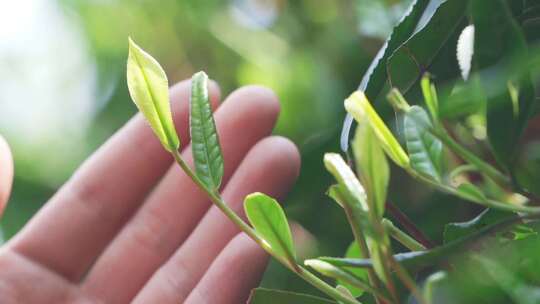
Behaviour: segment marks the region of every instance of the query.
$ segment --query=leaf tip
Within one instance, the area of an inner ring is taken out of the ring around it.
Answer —
[[[364,116],[365,116],[365,112],[361,104],[366,102],[367,98],[364,92],[362,91],[356,91],[350,95],[347,99],[345,99],[344,105],[347,112],[351,114],[357,121],[363,120]]]
[[[309,259],[304,261],[304,265],[311,268],[324,275],[328,276],[332,276],[332,274],[335,270],[335,267],[329,263],[318,259]]]
[[[129,55],[135,54],[133,53],[136,52],[140,52],[142,51],[141,47],[137,45],[137,43],[130,37],[132,36],[128,36],[128,47]]]

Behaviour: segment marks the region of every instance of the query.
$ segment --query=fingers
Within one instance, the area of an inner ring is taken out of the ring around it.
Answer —
[[[4,211],[8,201],[10,195],[13,178],[13,162],[11,153],[8,145],[6,141],[0,136],[0,217]]]
[[[108,302],[115,303],[127,302],[134,297],[155,271],[163,264],[188,236],[207,210],[210,204],[207,197],[178,167],[174,165],[146,202],[99,259],[84,282],[84,289]],[[215,117],[223,152],[225,164],[224,184],[228,180],[251,147],[264,137],[270,134],[278,116],[279,106],[276,96],[270,91],[259,87],[245,87],[230,95],[216,112]],[[183,156],[191,164],[191,153],[189,147]],[[107,283],[111,281],[115,282],[114,287]]]
[[[267,265],[268,255],[253,241],[244,233],[240,233],[231,240],[212,263],[210,267],[187,298],[184,304],[202,304],[206,303],[219,304],[227,304],[246,303],[252,289],[258,286]],[[293,222],[291,228],[297,253],[302,257],[302,252],[305,253],[312,250],[315,243],[313,236],[302,227]]]
[[[209,269],[201,280],[190,294],[184,303],[187,304],[203,304],[207,303],[218,304],[227,304],[246,303],[250,290],[258,285],[266,267],[268,259],[268,255],[257,244],[244,234],[239,234],[231,240],[211,265]]]
[[[150,189],[156,184],[172,163],[172,159],[164,150],[141,115],[137,115],[81,166],[70,180],[45,206],[16,237],[8,246],[19,253],[56,271],[70,280],[78,280],[98,255],[139,205]],[[173,117],[180,137],[185,140],[188,136],[188,121],[190,85],[189,81],[183,81],[171,89]],[[215,105],[219,97],[219,89],[213,82],[209,87],[211,99]]]
[[[135,302],[142,303],[154,302],[165,303],[177,303],[185,300],[214,259],[233,236],[238,233],[237,229],[216,207],[211,207],[186,241],[174,254],[153,276],[137,297]],[[230,205],[232,209],[242,214],[242,201],[247,194],[256,191],[260,191],[275,197],[282,197],[288,190],[296,179],[299,170],[300,160],[296,147],[289,140],[279,137],[270,137],[263,140],[253,147],[234,174],[223,192],[223,197]]]
[[[69,283],[62,277],[55,273],[51,272],[43,266],[32,261],[5,248],[0,249],[0,269],[2,269],[0,279],[1,304],[31,303],[71,303],[84,304],[97,303],[89,299],[83,299],[77,286]]]

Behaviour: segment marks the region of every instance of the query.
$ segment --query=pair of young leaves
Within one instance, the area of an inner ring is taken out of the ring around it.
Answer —
[[[168,90],[169,90],[167,77],[163,69],[154,58],[129,39],[129,55],[127,65],[127,81],[130,94],[132,99],[145,118],[165,149],[175,156],[179,157],[180,140],[176,132],[172,117]],[[195,168],[196,177],[209,194],[217,195],[223,178],[224,164],[217,131],[213,117],[208,91],[208,76],[203,72],[198,72],[191,78],[190,123],[191,146]],[[295,265],[295,253],[291,233],[284,212],[277,201],[261,193],[253,193],[246,197],[244,207],[247,216],[258,235],[275,255]]]

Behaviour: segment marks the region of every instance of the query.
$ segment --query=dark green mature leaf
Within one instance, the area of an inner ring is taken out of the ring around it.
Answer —
[[[245,212],[250,222],[257,232],[266,242],[269,247],[279,256],[287,260],[293,267],[296,266],[296,256],[290,229],[287,219],[283,210],[278,202],[272,198],[262,193],[252,193],[246,197],[244,204]]]
[[[445,243],[452,242],[465,237],[481,230],[489,226],[515,216],[515,214],[511,212],[498,210],[499,209],[490,208],[485,210],[472,220],[466,222],[454,223],[450,223],[445,226],[443,239]],[[508,233],[495,236],[509,240],[513,239],[514,240],[524,239],[535,235],[538,233],[527,224],[515,224]]]
[[[515,273],[511,267],[511,265],[505,266],[504,261],[497,261],[477,254],[473,256],[474,260],[493,281],[511,298],[513,303],[522,304],[535,304],[540,303],[540,288],[530,283],[529,284]]]
[[[516,167],[514,171],[516,179],[521,188],[526,190],[527,192],[532,193],[537,196],[540,196],[540,142],[534,142],[528,144],[522,148],[522,151],[520,151]]]
[[[352,242],[349,246],[345,254],[345,258],[361,258],[362,254],[360,249],[356,242]],[[354,297],[360,297],[364,292],[364,290],[360,289],[345,282],[340,280],[336,283],[344,286],[351,292]],[[355,276],[366,282],[368,281],[368,274],[367,270],[359,268],[351,269],[350,272]]]
[[[393,257],[405,267],[412,272],[418,271],[428,267],[436,265],[448,260],[450,257],[463,252],[470,246],[476,245],[496,233],[502,233],[516,227],[523,219],[517,216],[513,216],[501,220],[491,225],[483,227],[461,238],[457,239],[438,247],[424,251],[417,251],[395,254]],[[329,263],[337,267],[356,268],[369,268],[373,267],[373,261],[369,259],[341,258],[327,257],[319,257],[318,259]],[[531,214],[530,218],[538,218],[539,214]]]
[[[378,97],[387,81],[386,68],[386,62],[388,58],[395,50],[399,46],[410,37],[427,7],[430,0],[414,0],[405,14],[394,28],[392,33],[388,38],[375,57],[364,75],[360,84],[358,90],[365,92],[369,99],[374,100]],[[349,113],[344,123],[341,139],[341,147],[343,151],[347,151],[350,131],[353,119]],[[429,10],[425,13],[429,14]]]
[[[165,149],[171,152],[179,148],[180,142],[173,123],[169,100],[168,81],[165,72],[156,60],[137,45],[133,40],[129,39],[129,55],[127,63],[127,82],[131,98],[145,118]]]
[[[420,173],[433,179],[439,182],[441,181],[441,166],[442,142],[432,135],[430,131],[433,127],[431,122],[425,110],[418,106],[412,106],[408,112],[404,115],[404,130],[407,147],[409,154],[411,167]]]
[[[441,51],[444,51],[448,43],[452,43],[455,65],[455,71],[459,73],[455,56],[455,44],[458,34],[463,29],[459,27],[464,23],[467,4],[470,0],[453,0],[449,1],[437,0],[432,0],[429,5],[430,14],[425,14],[422,18],[411,37],[406,41],[388,58],[387,65],[387,71],[389,80],[392,86],[396,87],[405,93],[415,84],[423,73],[434,61]]]
[[[512,216],[512,213],[498,210],[496,209],[490,208],[485,210],[472,220],[466,222],[454,223],[450,223],[445,225],[444,234],[444,243],[448,243],[464,237],[473,233],[474,232]]]
[[[247,303],[250,304],[277,304],[275,303],[284,304],[338,304],[335,302],[314,296],[303,294],[290,292],[288,291],[276,290],[261,288],[257,288],[252,290],[250,297]]]
[[[413,34],[418,25],[421,20],[427,20],[432,13],[434,8],[432,3],[440,0],[415,0],[412,4],[393,30],[393,31],[370,65],[364,76],[358,89],[366,94],[370,99],[375,100],[381,92],[387,80],[387,76],[385,72],[386,68],[386,61],[393,52]]]
[[[224,169],[223,159],[218,135],[216,129],[209,98],[208,91],[208,76],[203,72],[199,72],[192,76],[192,85],[190,105],[190,128],[192,144],[192,152],[197,175],[209,190],[215,191],[219,189],[222,180]]]
[[[496,158],[500,164],[508,168],[514,157],[516,145],[525,126],[534,108],[534,90],[528,75],[521,75],[514,79],[515,74],[511,67],[503,73],[506,83],[513,83],[518,93],[516,99],[508,89],[496,94],[489,94],[492,89],[489,85],[492,75],[488,74],[480,74],[480,80],[486,95],[492,95],[487,98],[487,134]],[[471,6],[472,17],[475,27],[474,63],[478,69],[485,69],[496,65],[501,62],[513,60],[517,58],[526,58],[528,54],[526,41],[523,33],[513,16],[511,10],[506,1],[502,0],[474,0]]]

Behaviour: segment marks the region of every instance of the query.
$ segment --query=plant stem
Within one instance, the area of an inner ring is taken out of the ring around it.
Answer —
[[[298,271],[293,271],[302,278],[309,283],[315,287],[329,296],[343,303],[348,304],[360,304],[359,302],[350,298],[343,294],[333,287],[329,285],[318,277],[313,274],[303,267],[298,265]]]
[[[533,213],[540,212],[540,207],[535,207],[519,205],[515,205],[490,199],[482,200],[475,199],[470,196],[464,194],[454,188],[434,181],[419,174],[414,170],[409,168],[407,171],[411,176],[441,191],[461,198],[462,199],[469,201],[488,207],[512,212],[516,212]]]
[[[176,150],[173,154],[175,159],[178,164],[183,170],[197,185],[201,189],[206,192],[206,193],[214,204],[235,224],[244,232],[257,243],[264,248],[269,247],[257,234],[254,229],[247,224],[231,209],[228,206],[216,192],[208,190],[199,178],[195,174],[192,169],[188,166]]]
[[[383,219],[382,222],[383,226],[387,229],[391,236],[403,245],[412,251],[423,251],[427,249],[427,248],[418,242],[410,236],[404,232],[394,225],[391,221],[387,219]]]
[[[498,170],[472,153],[462,146],[451,137],[441,125],[436,130],[432,130],[432,134],[438,138],[455,153],[463,159],[469,163],[475,166],[478,170],[498,183],[507,187],[510,186],[510,181],[507,176],[506,176]]]
[[[417,241],[427,248],[431,248],[435,247],[434,243],[409,219],[409,217],[400,210],[397,206],[390,202],[386,202],[386,208],[390,214],[398,223],[402,225],[407,232]]]
[[[404,284],[411,292],[415,297],[420,304],[427,304],[427,303],[415,282],[410,276],[406,270],[397,262],[391,254],[388,254],[388,259],[392,265],[392,267],[395,271],[397,275]]]
[[[360,253],[362,258],[368,259],[370,258],[369,251],[365,238],[360,228],[358,219],[356,219],[354,213],[348,205],[344,203],[344,210],[353,234],[354,238],[360,249]],[[370,283],[375,288],[380,288],[380,283],[373,269],[372,268],[368,270],[368,279]],[[373,295],[378,303],[382,300],[377,295],[373,294]]]
[[[386,285],[389,292],[391,296],[395,303],[400,303],[400,302],[396,288],[393,280],[391,274],[391,272],[387,264],[383,262],[384,263],[381,263],[386,281]],[[381,246],[378,244],[379,245],[377,249],[375,249],[379,251],[379,256],[382,252],[382,256],[387,260],[386,252],[388,251],[387,248],[381,248],[387,246]]]
[[[206,193],[211,200],[237,227],[245,233],[262,248],[284,265],[309,283],[332,298],[346,304],[361,304],[357,301],[353,300],[341,293],[333,287],[329,285],[301,266],[297,264],[282,258],[276,254],[270,246],[261,238],[259,236],[256,231],[252,228],[242,219],[226,204],[218,193],[207,189],[200,179],[196,175],[193,171],[182,158],[179,152],[175,150],[172,154],[176,162],[197,186]]]

